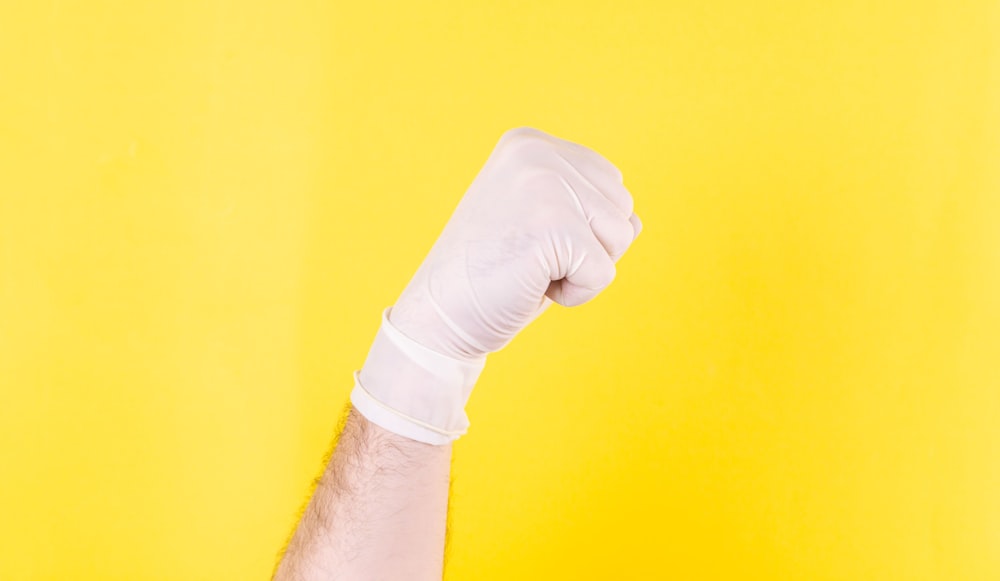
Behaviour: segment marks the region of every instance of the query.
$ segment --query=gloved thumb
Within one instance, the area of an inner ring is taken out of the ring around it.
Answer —
[[[595,237],[587,236],[582,239],[578,238],[567,243],[569,251],[569,264],[564,277],[551,282],[545,294],[555,302],[566,307],[582,305],[595,297],[612,282],[616,274],[615,263]]]

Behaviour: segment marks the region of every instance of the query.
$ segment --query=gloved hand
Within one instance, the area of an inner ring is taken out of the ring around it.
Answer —
[[[615,265],[641,230],[641,223],[633,211],[633,199],[622,183],[622,175],[610,162],[591,150],[533,129],[521,128],[506,132],[458,205],[433,247],[392,308],[384,310],[382,325],[363,368],[358,374],[351,401],[364,416],[385,428],[428,443],[444,444],[464,433],[469,423],[463,409],[488,353],[500,350],[554,301],[564,306],[578,306],[597,296],[615,278]]]

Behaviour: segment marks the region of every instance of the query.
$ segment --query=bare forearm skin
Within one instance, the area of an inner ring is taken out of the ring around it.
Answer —
[[[335,449],[275,573],[274,581],[391,580],[442,580],[448,498],[451,445],[436,446],[415,441],[385,430],[369,421],[352,408]]]

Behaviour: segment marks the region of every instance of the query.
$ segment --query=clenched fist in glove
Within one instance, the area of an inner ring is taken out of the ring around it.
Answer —
[[[633,212],[633,199],[623,185],[621,173],[603,157],[587,148],[532,129],[522,128],[506,132],[460,202],[422,264],[395,303],[384,311],[381,325],[362,369],[355,373],[355,386],[350,397],[355,408],[370,420],[388,430],[430,444],[446,444],[465,432],[469,424],[463,408],[489,354],[502,348],[554,301],[564,306],[579,306],[599,294],[615,278],[615,264],[639,233],[642,224]]]

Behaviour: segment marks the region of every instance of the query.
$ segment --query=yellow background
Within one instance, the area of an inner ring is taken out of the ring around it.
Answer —
[[[502,131],[527,124],[597,149],[622,168],[646,230],[620,264],[617,281],[595,301],[576,309],[554,308],[490,361],[470,404],[471,430],[456,446],[447,579],[1000,580],[1000,2],[556,2],[76,1],[3,2],[0,22],[0,579],[265,580],[305,498],[385,307],[397,298]]]

